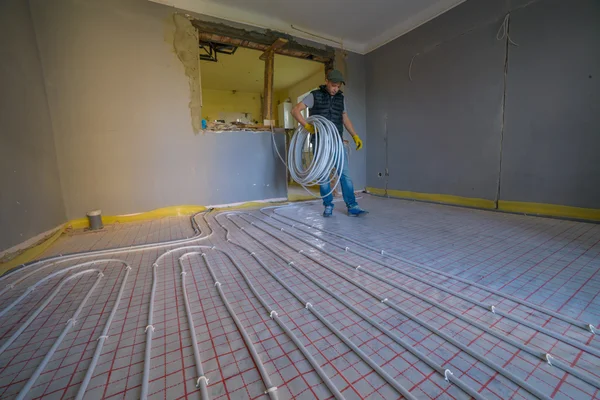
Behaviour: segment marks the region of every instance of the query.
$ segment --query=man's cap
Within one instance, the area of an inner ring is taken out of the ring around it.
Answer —
[[[336,69],[330,71],[327,75],[327,80],[332,82],[335,83],[341,83],[345,84],[344,78],[342,73],[338,70],[334,70]]]

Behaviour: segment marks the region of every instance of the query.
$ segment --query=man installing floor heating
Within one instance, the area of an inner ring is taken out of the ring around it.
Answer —
[[[311,92],[299,103],[292,110],[292,115],[301,125],[292,139],[289,158],[292,177],[306,178],[311,173],[294,167],[298,165],[293,162],[298,142],[303,145],[304,141],[298,141],[298,136],[304,133],[310,135],[310,141],[315,157],[308,169],[319,170],[328,176],[309,180],[318,184],[320,188],[320,194],[323,199],[324,210],[323,217],[331,217],[333,213],[333,192],[338,183],[341,185],[344,200],[350,216],[358,216],[368,212],[359,207],[355,197],[353,183],[349,175],[348,160],[348,153],[342,143],[344,127],[351,135],[356,145],[356,150],[360,150],[363,146],[362,141],[356,132],[346,111],[344,95],[340,87],[345,83],[342,73],[338,70],[332,70],[328,74],[324,85]],[[338,176],[338,181],[332,190],[328,177],[333,166]],[[309,108],[310,117],[306,119],[302,116],[301,112]],[[295,179],[298,183],[304,184],[297,179]]]

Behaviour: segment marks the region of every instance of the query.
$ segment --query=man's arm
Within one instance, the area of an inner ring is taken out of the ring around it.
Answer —
[[[301,113],[301,112],[307,108],[307,106],[302,102],[300,102],[294,106],[291,112],[292,116],[296,119],[297,122],[301,124],[301,126],[306,126],[307,122],[303,117]]]
[[[343,115],[343,124],[346,129],[351,135],[352,137],[357,136],[358,136],[354,129],[353,125],[347,113],[344,110]]]
[[[351,121],[346,112],[344,110],[343,115],[343,122],[344,126],[346,129],[351,135],[356,145],[356,150],[360,150],[363,146],[363,145],[362,141],[358,135],[355,131]]]

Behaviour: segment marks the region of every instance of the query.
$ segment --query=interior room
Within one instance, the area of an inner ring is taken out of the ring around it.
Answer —
[[[337,0],[252,0],[3,0],[0,7],[0,399],[600,399],[600,79],[600,3],[596,0],[381,0],[368,2]]]

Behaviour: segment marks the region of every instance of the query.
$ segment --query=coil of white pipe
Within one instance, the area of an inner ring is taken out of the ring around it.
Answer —
[[[307,122],[313,125],[317,133],[315,139],[314,157],[308,166],[304,166],[302,159],[302,154],[307,140],[310,140],[310,134],[305,128],[301,126],[297,128],[291,140],[288,155],[288,167],[292,179],[302,186],[306,191],[312,194],[306,187],[324,184],[330,181],[330,175],[333,168],[335,168],[337,178],[330,192],[323,197],[333,193],[340,181],[340,176],[345,160],[345,151],[342,139],[336,127],[332,122],[321,116],[312,116],[307,118]]]

